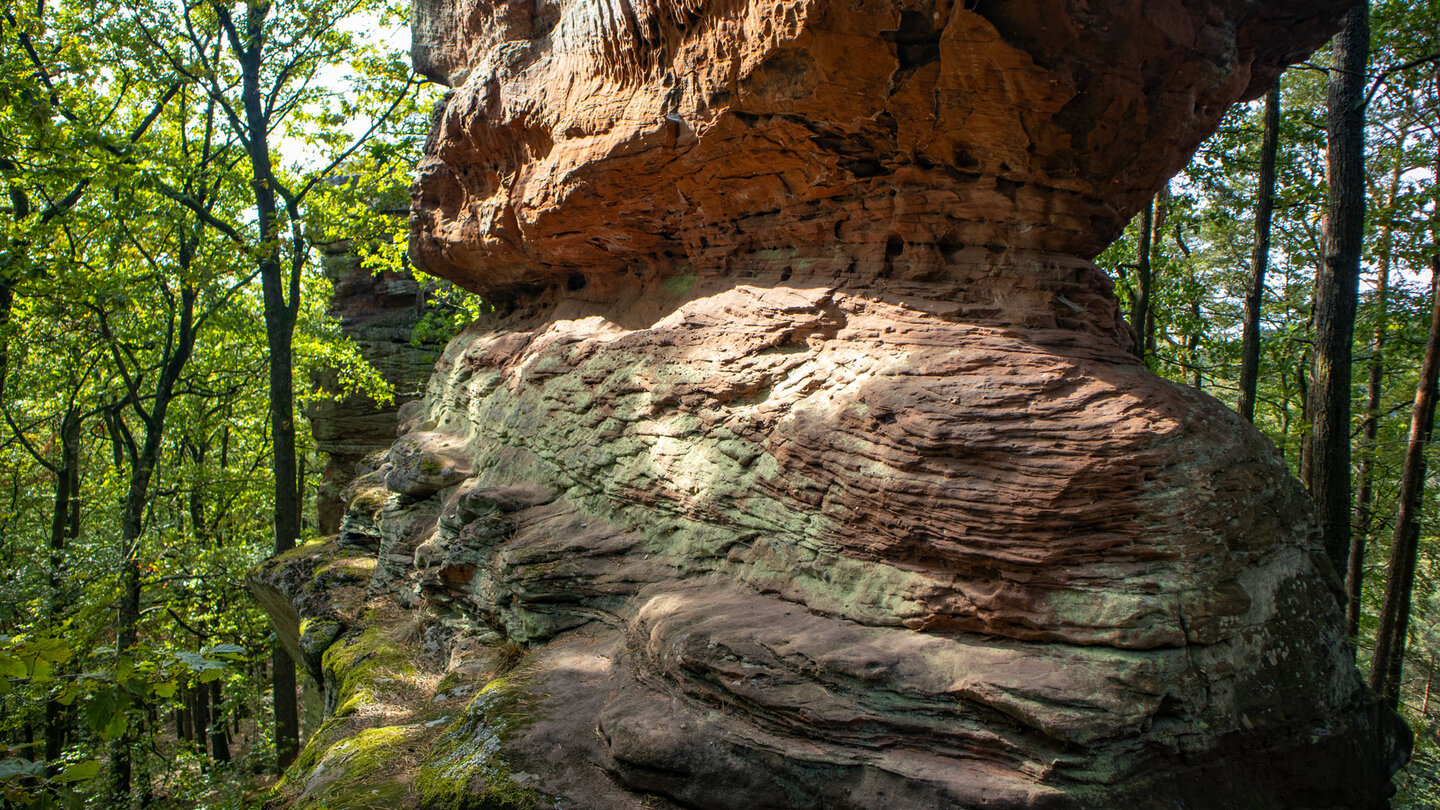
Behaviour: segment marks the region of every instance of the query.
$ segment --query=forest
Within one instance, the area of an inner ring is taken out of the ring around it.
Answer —
[[[320,261],[329,246],[351,245],[369,272],[408,273],[403,205],[440,90],[412,73],[403,32],[408,5],[387,0],[182,0],[25,0],[0,12],[0,227],[0,805],[7,808],[150,807],[259,807],[301,746],[295,665],[246,587],[247,574],[266,557],[318,539],[322,459],[308,419],[322,403],[359,392],[383,403],[394,394],[328,312],[331,288]],[[1254,422],[1311,492],[1327,553],[1347,584],[1347,620],[1360,669],[1414,730],[1414,758],[1397,777],[1396,807],[1440,806],[1440,538],[1440,501],[1432,437],[1440,346],[1440,1],[1376,0],[1310,61],[1293,66],[1265,97],[1240,106],[1095,263],[1111,275],[1144,362],[1156,374],[1207,393]],[[414,342],[444,342],[487,304],[434,278],[422,282],[440,306],[417,327]]]

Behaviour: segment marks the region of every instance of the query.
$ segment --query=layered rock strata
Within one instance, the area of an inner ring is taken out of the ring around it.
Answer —
[[[1239,99],[1252,97],[1333,31],[1346,2],[1160,0],[1100,5],[1054,0],[917,4],[881,1],[426,3],[416,6],[416,67],[455,88],[437,112],[412,211],[412,254],[429,269],[483,294],[499,308],[451,342],[386,461],[356,480],[338,544],[272,564],[259,581],[328,630],[303,651],[345,707],[357,691],[353,653],[377,622],[358,601],[343,609],[296,573],[337,548],[365,559],[369,598],[412,608],[435,670],[487,684],[459,714],[405,716],[407,741],[443,727],[406,797],[425,806],[776,808],[1383,808],[1406,732],[1362,684],[1343,633],[1336,576],[1321,553],[1305,495],[1266,440],[1217,401],[1144,370],[1105,275],[1089,262]],[[350,753],[332,732],[307,762],[342,767]],[[411,702],[454,698],[437,685]]]
[[[361,355],[391,388],[391,398],[383,404],[364,392],[345,393],[341,369],[327,368],[317,373],[315,382],[333,396],[312,402],[308,415],[317,450],[325,454],[327,462],[316,498],[319,529],[323,535],[337,532],[345,509],[340,495],[356,477],[356,470],[370,454],[385,450],[395,440],[399,408],[420,397],[444,344],[416,332],[431,303],[429,292],[408,272],[375,272],[364,266],[356,248],[348,239],[319,246],[323,269],[333,288],[328,314],[337,321],[342,332],[355,343]]]

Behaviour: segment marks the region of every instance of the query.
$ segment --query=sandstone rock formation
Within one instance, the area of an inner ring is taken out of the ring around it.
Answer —
[[[329,314],[338,321],[342,331],[356,343],[362,355],[392,388],[393,400],[382,405],[364,393],[339,394],[342,390],[338,369],[325,369],[316,382],[339,396],[335,399],[321,399],[311,405],[309,415],[316,449],[326,454],[327,462],[317,499],[319,529],[324,535],[337,532],[344,512],[341,494],[354,478],[356,468],[368,455],[386,449],[394,441],[400,407],[420,397],[443,345],[416,339],[416,327],[426,312],[430,296],[408,272],[374,273],[364,266],[349,240],[320,246],[323,268],[333,288]]]
[[[1360,683],[1304,493],[1264,438],[1216,400],[1152,376],[1136,361],[1107,278],[1089,261],[1213,129],[1227,105],[1255,95],[1335,29],[1344,0],[898,2],[874,0],[423,2],[414,17],[416,66],[454,89],[438,111],[412,207],[412,253],[425,267],[487,296],[499,309],[452,341],[386,462],[355,481],[340,538],[270,564],[256,586],[307,619],[297,651],[326,682],[336,721],[311,744],[292,794],[319,803],[347,766],[369,775],[358,739],[377,739],[424,764],[386,784],[386,797],[427,806],[775,808],[1382,808],[1390,774],[1404,757],[1405,732]],[[426,650],[421,662],[360,666],[396,643]],[[397,600],[420,619],[375,644]],[[346,567],[351,597],[328,598],[320,573]]]

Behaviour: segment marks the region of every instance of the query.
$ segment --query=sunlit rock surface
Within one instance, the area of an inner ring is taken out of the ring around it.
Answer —
[[[437,113],[412,208],[412,255],[427,269],[485,294],[497,310],[452,341],[387,461],[356,480],[339,539],[303,554],[365,558],[368,602],[328,603],[326,620],[346,629],[316,661],[344,706],[355,654],[398,603],[414,626],[391,640],[427,650],[415,667],[438,680],[372,726],[405,729],[420,772],[396,794],[424,806],[775,808],[1382,808],[1406,733],[1361,684],[1304,493],[1260,434],[1211,397],[1158,379],[1137,363],[1107,277],[1088,262],[1192,152],[1232,102],[1254,96],[1335,30],[1346,3],[1274,0],[897,4],[890,0],[498,3],[419,0],[414,15],[416,66],[455,89]],[[301,609],[318,599],[283,560],[260,575]],[[312,748],[308,769],[347,752],[336,724]],[[476,695],[464,711],[427,719],[416,707],[449,705],[458,681]]]

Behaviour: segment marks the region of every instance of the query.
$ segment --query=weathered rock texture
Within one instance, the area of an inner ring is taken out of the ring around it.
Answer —
[[[509,784],[518,799],[581,808],[1381,808],[1406,733],[1361,684],[1342,631],[1336,576],[1321,555],[1305,495],[1262,436],[1211,397],[1155,378],[1135,360],[1108,279],[1089,262],[1238,99],[1253,96],[1334,29],[1345,2],[1304,0],[898,3],[893,0],[770,0],[506,3],[426,1],[416,7],[416,65],[455,89],[437,113],[412,212],[412,254],[428,268],[484,294],[500,309],[453,341],[387,461],[356,481],[339,544],[376,561],[368,593],[428,612],[438,667],[485,681],[502,651],[529,650],[518,668],[480,693],[426,758],[462,790],[442,795],[424,778],[407,796],[431,806],[490,806]],[[342,685],[366,621],[358,610],[329,620],[347,628],[314,665]],[[326,603],[279,564],[264,579],[299,607]]]
[[[336,533],[345,510],[340,495],[355,477],[357,468],[369,454],[387,449],[395,439],[399,408],[421,396],[443,345],[417,338],[416,328],[430,304],[427,292],[409,272],[373,272],[364,266],[349,239],[321,246],[322,266],[333,287],[329,313],[393,391],[393,399],[383,404],[364,393],[343,394],[340,369],[326,369],[318,375],[317,383],[338,397],[318,400],[310,406],[309,419],[317,450],[326,454],[327,464],[317,496],[317,512],[321,534]]]

